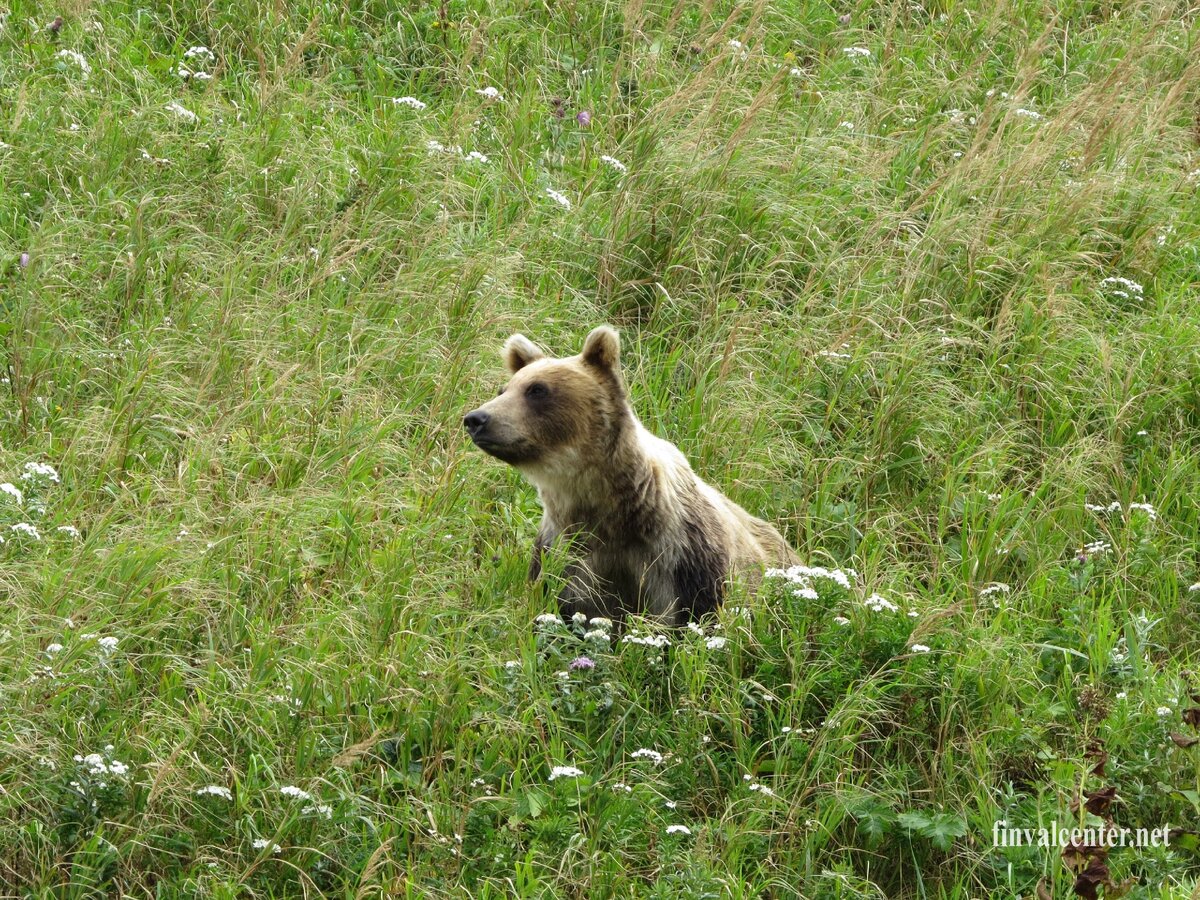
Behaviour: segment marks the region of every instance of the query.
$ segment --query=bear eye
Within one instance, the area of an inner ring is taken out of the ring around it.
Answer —
[[[527,387],[525,393],[526,397],[536,400],[546,399],[550,393],[549,388],[544,383],[536,382]]]

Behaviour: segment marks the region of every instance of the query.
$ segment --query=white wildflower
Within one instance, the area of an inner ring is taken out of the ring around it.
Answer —
[[[1139,510],[1145,513],[1151,522],[1156,522],[1158,518],[1157,512],[1151,504],[1147,503],[1129,503],[1129,511]]]
[[[570,210],[572,206],[571,201],[567,198],[565,194],[551,188],[546,188],[546,194],[553,200],[565,209]]]
[[[36,541],[41,540],[41,536],[36,527],[29,523],[24,522],[20,522],[10,526],[10,531],[30,538]]]
[[[84,56],[76,51],[68,49],[61,49],[56,55],[57,58],[69,61],[77,67],[85,78],[91,73],[91,68]]]
[[[849,47],[843,48],[843,53],[850,58],[865,58],[871,56],[871,52],[868,48],[860,46]]]
[[[63,644],[55,642],[50,644],[45,648],[45,652],[49,655],[53,656],[63,650]]]
[[[640,759],[644,758],[652,761],[656,764],[660,764],[663,760],[662,754],[654,750],[646,748],[642,748],[630,754],[632,759]]]
[[[879,594],[874,592],[864,603],[873,611],[878,612],[886,610],[890,612],[894,612],[898,611],[899,607]]]
[[[1115,695],[1117,699],[1122,700],[1127,699],[1127,692],[1121,691]]]
[[[727,642],[726,638],[719,636],[714,636],[706,639],[705,643],[708,650],[718,650],[722,649],[726,646]]]
[[[626,165],[613,157],[608,155],[601,155],[599,158],[602,162],[621,174],[625,174],[628,170]]]
[[[504,668],[509,671],[518,670],[521,668],[521,664],[519,660],[509,660],[504,663]]]
[[[98,639],[97,643],[103,655],[107,657],[112,655],[116,651],[119,641],[117,637],[107,636]]]
[[[913,653],[929,653],[932,649],[928,646],[923,644],[916,643],[910,646]]]
[[[32,461],[24,464],[24,471],[21,478],[26,481],[35,481],[43,479],[56,483],[60,480],[58,472],[51,465]]]
[[[288,785],[280,788],[280,793],[293,798],[307,801],[312,800],[311,794],[295,786]]]
[[[488,86],[481,89],[477,89],[476,93],[490,101],[503,101],[503,97],[500,91],[496,88],[492,86]]]
[[[1173,709],[1168,706],[1159,706],[1156,710],[1156,715],[1160,717],[1165,717],[1169,716],[1173,714]]]
[[[668,834],[676,834],[691,835],[691,832],[687,825],[675,824],[667,827],[665,832]]]
[[[229,788],[218,785],[209,785],[198,789],[194,792],[198,796],[210,795],[219,797],[228,801],[232,801],[232,794]]]
[[[301,815],[317,815],[327,819],[332,819],[332,806],[325,804],[315,804],[302,808]]]
[[[1012,588],[1006,583],[993,582],[979,591],[979,598],[984,599],[996,594],[1009,594]]]
[[[81,533],[78,528],[72,525],[57,526],[56,531],[63,533],[70,537],[77,539],[81,537]]]
[[[269,848],[273,854],[278,854],[282,851],[280,845],[271,842],[265,839],[255,839],[252,843],[253,848],[258,850],[267,849]]]
[[[591,628],[601,630],[610,631],[613,623],[611,619],[603,617],[594,617],[590,619],[589,624]]]
[[[194,123],[198,121],[199,117],[193,112],[189,110],[177,101],[172,101],[165,106],[166,110],[173,113],[179,118],[190,123]]]
[[[201,62],[211,62],[215,60],[215,54],[207,46],[191,46],[184,54],[184,59],[197,60]]]
[[[836,624],[840,626],[847,626],[851,624],[851,620],[843,616],[835,616],[832,621]]]
[[[574,778],[584,775],[584,771],[572,766],[554,766],[549,776],[549,780],[553,781],[559,778]]]
[[[1144,293],[1144,288],[1140,283],[1121,277],[1107,277],[1099,283],[1101,289],[1110,288],[1115,295],[1128,299],[1140,299]]]
[[[1027,118],[1033,121],[1039,121],[1045,118],[1041,113],[1034,110],[1026,108],[1019,108],[1014,111],[1014,114],[1020,117]]]
[[[1196,582],[1188,587],[1188,593],[1196,592],[1200,592],[1200,582]]]
[[[24,501],[23,492],[14,485],[6,482],[7,483],[0,483],[0,493],[9,494],[20,506]]]
[[[471,151],[464,157],[469,161],[478,162],[482,164],[485,164],[489,162],[489,157],[486,155],[477,151]]]
[[[661,648],[668,646],[670,642],[666,636],[661,634],[646,635],[630,634],[624,635],[621,642]]]
[[[427,108],[427,104],[416,97],[408,96],[392,98],[392,104],[398,106],[402,105],[407,106],[419,111]]]

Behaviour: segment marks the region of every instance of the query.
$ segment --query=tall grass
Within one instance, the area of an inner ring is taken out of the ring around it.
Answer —
[[[14,1],[0,31],[0,483],[0,645],[0,884],[3,896],[367,896],[942,897],[1072,896],[1076,877],[1052,849],[993,847],[993,826],[1100,822],[1077,801],[1113,784],[1117,825],[1197,828],[1200,745],[1192,745],[1200,610],[1200,315],[1200,60],[1195,10],[1170,2],[856,4],[633,2],[70,4],[61,7]],[[849,588],[819,577],[802,596],[776,578],[755,598],[736,591],[717,621],[655,643],[614,642],[538,621],[553,595],[524,579],[539,508],[531,488],[465,441],[459,419],[500,382],[499,344],[517,329],[564,356],[600,321],[621,327],[632,400],[649,428],[677,443],[704,477],[782,528],[809,564],[857,570]],[[1171,847],[1113,850],[1110,880],[1140,897],[1192,897],[1200,884],[1195,836],[1178,833]]]

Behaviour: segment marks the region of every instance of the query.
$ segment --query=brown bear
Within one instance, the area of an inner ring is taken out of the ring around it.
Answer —
[[[742,571],[756,582],[764,566],[786,567],[799,561],[777,529],[750,514],[699,478],[676,446],[649,433],[634,413],[620,369],[618,333],[604,325],[590,332],[578,357],[550,358],[522,334],[513,334],[504,345],[504,359],[511,378],[496,398],[465,415],[464,425],[477,447],[516,468],[538,489],[544,515],[534,548],[529,578],[540,576],[542,552],[558,539],[571,540],[561,601],[563,614],[582,613],[621,621],[630,613],[649,614],[675,626],[713,611],[721,601],[730,575]]]

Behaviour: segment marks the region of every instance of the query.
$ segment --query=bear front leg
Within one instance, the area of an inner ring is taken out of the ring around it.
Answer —
[[[565,584],[559,594],[559,608],[564,619],[570,619],[574,614],[582,613],[590,619],[597,616],[612,617],[612,612],[605,601],[605,594],[595,573],[585,564],[571,562],[564,571]]]

